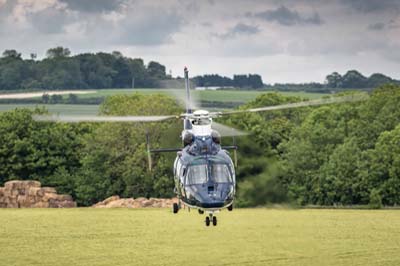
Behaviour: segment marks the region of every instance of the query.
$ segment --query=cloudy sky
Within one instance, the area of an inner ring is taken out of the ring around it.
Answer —
[[[37,53],[39,58],[44,56],[47,49],[59,45],[70,48],[73,54],[84,52],[111,51],[118,50],[127,56],[144,58],[146,62],[153,59],[165,65],[175,75],[180,75],[184,66],[188,66],[192,75],[217,73],[230,76],[234,73],[260,73],[265,83],[323,81],[326,74],[336,71],[342,73],[350,69],[357,69],[366,75],[379,71],[400,80],[400,0],[282,0],[161,0],[157,1],[149,0],[0,0],[0,50],[16,49],[26,57],[31,53]]]

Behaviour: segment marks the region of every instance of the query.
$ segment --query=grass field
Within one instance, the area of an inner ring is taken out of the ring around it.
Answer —
[[[218,227],[205,227],[203,222],[204,218],[195,212],[184,212],[174,215],[168,209],[0,209],[0,265],[203,265],[400,265],[400,212],[391,210],[317,210],[237,209],[232,212],[223,212],[218,215]]]
[[[56,113],[72,115],[96,115],[98,112],[99,106],[97,105],[78,105],[58,104],[50,105],[49,103],[48,105],[42,104],[38,105],[34,104],[0,104],[0,113],[1,111],[5,111],[12,110],[18,108],[23,108],[34,109],[37,107],[44,107],[52,113]]]
[[[254,99],[259,95],[266,92],[256,91],[213,91],[209,90],[207,91],[192,91],[193,98],[199,101],[230,102],[245,103]],[[34,104],[0,104],[0,112],[5,111],[12,110],[16,108],[26,108],[33,109],[37,106],[44,106],[52,113],[57,113],[67,115],[96,115],[99,107],[96,105],[74,105],[62,104],[48,105],[42,104],[38,105]],[[146,94],[161,93],[171,95],[182,95],[178,98],[184,99],[184,91],[181,89],[106,89],[102,90],[99,90],[95,93],[78,95],[79,98],[86,98],[101,97],[113,95],[120,95],[137,93]],[[288,96],[295,96],[303,98],[313,99],[320,98],[328,94],[297,92],[278,92],[281,94]],[[212,108],[207,108],[207,110],[215,110]],[[67,98],[68,94],[63,97]]]
[[[192,91],[194,98],[200,101],[210,101],[233,102],[247,102],[254,99],[259,95],[269,91],[257,91],[219,90],[214,91],[212,90],[207,90],[203,91]],[[103,96],[108,96],[118,94],[129,94],[137,92],[139,93],[148,94],[159,93],[177,95],[175,94],[180,94],[184,95],[184,89],[104,89],[102,90],[97,90],[97,93],[89,94],[82,94],[77,97],[83,98],[87,98]],[[296,92],[279,92],[280,94],[288,96],[295,96],[312,99],[320,98],[329,94],[316,93]]]

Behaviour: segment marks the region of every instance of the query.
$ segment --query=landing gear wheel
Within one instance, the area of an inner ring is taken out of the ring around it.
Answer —
[[[174,214],[178,213],[179,209],[179,205],[177,203],[173,203],[173,212]]]
[[[217,224],[217,217],[215,216],[213,216],[212,221],[213,222],[213,226],[216,226]]]
[[[205,220],[206,227],[207,226],[211,225],[210,224],[210,218],[207,216]]]
[[[202,215],[203,213],[204,215],[204,210],[198,209],[198,213]]]
[[[231,204],[231,205],[227,207],[228,211],[232,211],[233,209],[233,204]]]

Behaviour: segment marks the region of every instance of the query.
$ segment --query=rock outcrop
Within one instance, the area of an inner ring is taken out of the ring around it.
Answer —
[[[76,207],[76,201],[75,203],[70,195],[61,195],[57,194],[55,189],[50,187],[41,187],[40,182],[36,181],[21,181],[15,180],[13,181],[9,181],[5,183],[4,187],[0,187],[0,208],[69,208]]]
[[[149,199],[141,197],[136,199],[132,198],[121,198],[118,196],[112,196],[92,206],[92,207],[97,208],[171,208],[174,202],[178,202],[177,198],[168,199],[158,198],[149,198]]]

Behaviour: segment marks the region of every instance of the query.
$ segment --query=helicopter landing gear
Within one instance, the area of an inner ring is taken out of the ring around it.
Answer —
[[[227,207],[228,211],[232,211],[233,209],[233,204],[232,204]]]
[[[212,215],[214,214],[213,213],[209,213],[209,216],[206,217],[205,222],[206,226],[209,226],[212,221],[213,226],[216,226],[217,224],[217,217]]]
[[[204,214],[204,210],[198,209],[198,213],[201,215]]]

